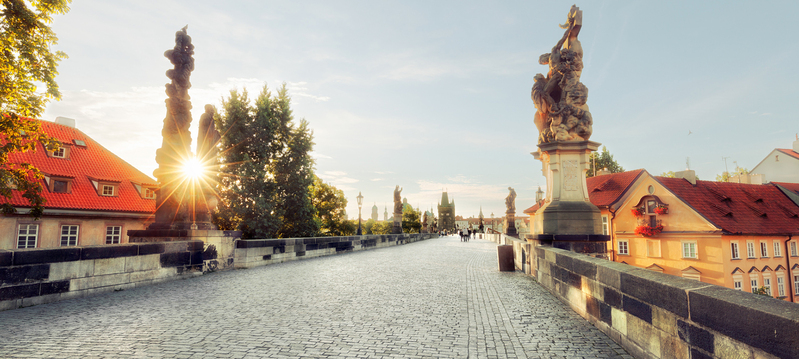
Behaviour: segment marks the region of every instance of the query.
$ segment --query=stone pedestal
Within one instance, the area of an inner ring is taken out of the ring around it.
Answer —
[[[602,234],[601,211],[589,201],[585,175],[589,167],[589,156],[592,151],[596,151],[600,144],[592,141],[577,141],[573,142],[554,142],[538,144],[539,150],[532,154],[543,163],[543,172],[547,180],[547,188],[545,204],[536,211],[533,238],[541,243],[578,252],[600,256],[606,256],[606,242],[610,240],[610,236]]]
[[[505,234],[509,236],[518,237],[518,232],[516,227],[515,226],[515,213],[511,212],[506,212],[506,222],[507,222],[505,230]]]
[[[396,213],[395,211],[394,216],[393,226],[392,229],[391,234],[401,234],[403,233],[402,224],[402,213]]]

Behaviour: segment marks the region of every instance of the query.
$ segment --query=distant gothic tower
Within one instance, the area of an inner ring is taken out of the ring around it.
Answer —
[[[375,221],[378,221],[378,208],[375,203],[372,208],[371,219]]]
[[[454,199],[450,202],[448,198],[447,192],[442,192],[442,196],[441,201],[438,205],[439,223],[439,229],[444,230],[453,231],[455,228],[455,208]]]
[[[387,207],[384,206],[384,219],[382,220],[387,221],[388,221],[388,216]]]

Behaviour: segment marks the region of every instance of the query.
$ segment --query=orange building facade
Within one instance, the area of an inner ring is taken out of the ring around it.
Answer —
[[[612,239],[609,256],[612,260],[651,270],[749,292],[762,290],[774,297],[799,303],[799,206],[774,184],[756,185],[695,180],[691,172],[679,173],[686,178],[671,178],[651,176],[645,169],[592,177],[587,179],[589,198],[602,212],[603,225]],[[537,205],[525,211],[531,218]]]

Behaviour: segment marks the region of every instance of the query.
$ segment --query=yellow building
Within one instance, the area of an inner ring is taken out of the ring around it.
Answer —
[[[644,170],[637,170],[587,178],[588,197],[602,212],[603,226],[612,237],[609,256],[612,260],[652,270],[745,291],[755,291],[762,287],[772,296],[799,303],[799,206],[773,184],[757,185],[696,180],[693,171],[678,172],[678,178],[655,177]],[[534,217],[534,206],[524,212]]]

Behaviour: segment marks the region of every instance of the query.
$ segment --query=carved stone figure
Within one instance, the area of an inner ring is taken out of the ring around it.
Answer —
[[[218,201],[216,194],[213,188],[213,181],[214,175],[218,170],[216,162],[216,158],[218,151],[216,146],[221,137],[219,132],[215,127],[214,117],[215,111],[213,105],[207,104],[205,107],[205,113],[200,117],[198,138],[196,151],[196,155],[207,175],[199,181],[196,195],[194,211],[195,215],[194,219],[199,229],[218,229],[211,222],[211,216],[210,211],[217,207]]]
[[[394,196],[394,214],[402,214],[403,206],[401,195],[402,187],[401,189],[398,185],[395,187]]]
[[[515,207],[515,199],[517,195],[515,190],[513,188],[509,187],[508,186],[509,194],[505,199],[506,205],[506,212],[509,213],[515,213],[516,208]]]
[[[193,51],[194,47],[191,43],[191,38],[187,33],[187,26],[176,33],[175,47],[163,53],[175,67],[167,71],[166,75],[172,82],[165,85],[167,97],[166,101],[167,113],[163,122],[162,137],[162,146],[156,152],[156,162],[160,165],[153,173],[160,185],[159,189],[156,193],[156,207],[155,222],[149,227],[155,229],[188,229],[191,222],[189,204],[188,191],[177,188],[183,182],[178,178],[182,175],[181,167],[184,161],[191,157],[191,137],[189,129],[191,118],[190,111],[192,107],[188,90],[191,86],[189,79],[194,68]]]
[[[549,70],[546,76],[539,73],[534,76],[534,83],[531,93],[531,97],[537,110],[535,115],[534,122],[539,132],[538,144],[557,141],[584,141],[590,138],[592,131],[592,118],[586,104],[587,100],[588,89],[579,81],[583,67],[583,50],[577,37],[582,25],[582,12],[577,6],[572,6],[567,18],[567,22],[559,27],[566,30],[561,38],[552,49],[550,53],[543,54],[539,58],[539,64],[548,65]]]

